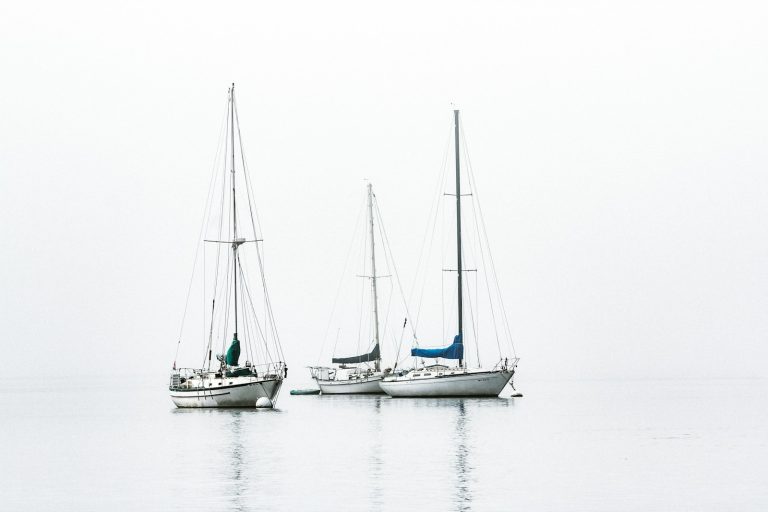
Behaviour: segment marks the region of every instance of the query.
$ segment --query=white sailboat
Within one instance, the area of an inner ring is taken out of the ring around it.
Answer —
[[[373,307],[374,343],[373,349],[368,353],[356,356],[332,358],[332,363],[340,366],[336,367],[315,366],[310,368],[311,375],[323,394],[384,394],[378,383],[391,371],[381,369],[380,334],[377,281],[379,277],[376,270],[373,203],[374,197],[371,183],[367,185],[369,230],[370,234],[371,272],[370,278]],[[374,363],[372,368],[369,363]]]
[[[457,302],[458,332],[450,346],[439,348],[412,348],[411,355],[416,358],[458,360],[456,366],[440,364],[423,365],[409,371],[396,373],[383,379],[380,385],[381,389],[392,397],[496,397],[513,378],[518,358],[500,357],[495,366],[469,368],[464,357],[464,347],[463,274],[465,270],[462,262],[463,250],[462,246],[460,149],[459,134],[459,110],[454,110],[455,157],[456,234],[457,248]]]
[[[273,407],[287,372],[274,322],[263,269],[263,263],[254,214],[251,185],[242,151],[242,143],[234,93],[234,83],[228,93],[228,103],[224,150],[224,164],[219,173],[212,178],[209,199],[213,196],[214,187],[220,186],[221,207],[216,209],[207,203],[203,229],[212,226],[215,231],[215,239],[201,241],[212,245],[216,264],[212,277],[212,296],[203,298],[206,302],[210,299],[210,324],[206,335],[202,366],[194,368],[177,368],[175,359],[168,389],[173,403],[181,408],[243,407]],[[263,290],[263,297],[257,297],[252,292],[247,273],[249,258],[241,254],[244,245],[252,243],[255,249],[259,285]],[[237,199],[246,196],[250,223],[238,224]],[[224,350],[229,339],[229,332],[233,332],[228,349],[212,361],[213,341],[221,341]],[[255,304],[259,301],[265,312],[261,320],[257,317]],[[240,173],[236,172],[236,153],[239,149],[242,163]],[[184,329],[183,322],[176,353],[177,357]],[[248,359],[241,364],[241,347]],[[241,179],[245,194],[235,186]],[[237,132],[240,145],[235,146]]]

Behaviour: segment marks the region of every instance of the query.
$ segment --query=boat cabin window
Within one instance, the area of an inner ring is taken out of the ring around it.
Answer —
[[[420,374],[415,374],[412,376],[416,377],[420,377],[422,375]]]
[[[429,373],[425,373],[422,375],[426,376],[430,376],[433,374]]]

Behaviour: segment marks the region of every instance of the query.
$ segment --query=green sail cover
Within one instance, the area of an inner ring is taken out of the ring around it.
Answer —
[[[232,343],[227,351],[225,359],[226,364],[232,366],[237,366],[240,354],[240,346],[239,341],[236,336],[233,339]]]

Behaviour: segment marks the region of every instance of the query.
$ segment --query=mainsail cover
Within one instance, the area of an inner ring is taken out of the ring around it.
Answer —
[[[411,355],[417,357],[455,359],[463,359],[463,353],[464,349],[461,337],[459,334],[454,337],[453,343],[447,347],[430,349],[412,348]]]
[[[240,345],[239,341],[236,336],[233,339],[232,343],[227,351],[225,361],[227,365],[233,366],[237,366],[238,364],[240,353]]]
[[[370,353],[356,356],[337,358],[332,358],[332,363],[337,364],[348,364],[361,363],[365,362],[374,361],[380,358],[379,344],[377,343],[373,349]]]

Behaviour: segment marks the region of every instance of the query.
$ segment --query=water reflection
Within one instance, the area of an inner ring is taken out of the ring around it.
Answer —
[[[245,461],[248,455],[244,453],[245,449],[242,440],[242,433],[243,411],[237,410],[230,411],[231,417],[229,428],[231,442],[230,445],[230,455],[231,477],[229,483],[232,487],[231,500],[233,509],[239,512],[245,511],[245,501],[243,495],[243,485],[242,476],[245,469]]]
[[[474,436],[478,435],[473,426],[473,419],[477,418],[482,409],[500,409],[510,407],[512,400],[500,398],[426,398],[424,399],[394,399],[399,401],[408,400],[408,406],[417,408],[436,409],[434,417],[452,426],[449,436],[449,450],[446,454],[450,466],[450,473],[446,475],[451,483],[452,492],[450,500],[452,509],[463,512],[470,511],[477,497],[475,466],[476,455],[474,451],[477,440]]]
[[[376,511],[408,503],[419,508],[437,507],[442,510],[471,511],[485,502],[484,487],[478,480],[486,463],[480,443],[493,441],[477,437],[486,431],[486,418],[501,418],[493,412],[515,405],[512,399],[394,399],[384,396],[323,395],[297,398],[284,403],[281,411],[225,409],[173,410],[190,440],[202,439],[198,449],[187,445],[196,462],[185,465],[191,468],[200,462],[199,455],[207,459],[202,466],[185,476],[196,483],[186,494],[200,492],[201,503],[210,501],[235,511],[257,510],[263,505],[287,509],[317,509],[318,500],[325,504],[362,505],[362,509]],[[305,493],[296,494],[294,484],[283,484],[287,478],[302,482]],[[426,448],[425,456],[412,460],[412,455]],[[413,489],[433,489],[428,494]],[[262,443],[268,434],[270,443]]]
[[[371,438],[370,452],[369,456],[370,480],[369,501],[371,505],[370,510],[383,510],[382,485],[382,441],[381,396],[375,396],[373,399],[373,409],[374,413],[370,424]]]
[[[466,411],[466,405],[464,400],[460,399],[456,405],[457,413],[455,423],[455,458],[454,467],[456,472],[457,486],[456,485],[457,492],[455,497],[456,509],[461,512],[471,510],[472,493],[470,488],[472,467],[468,461],[470,450],[468,443],[469,420]]]

